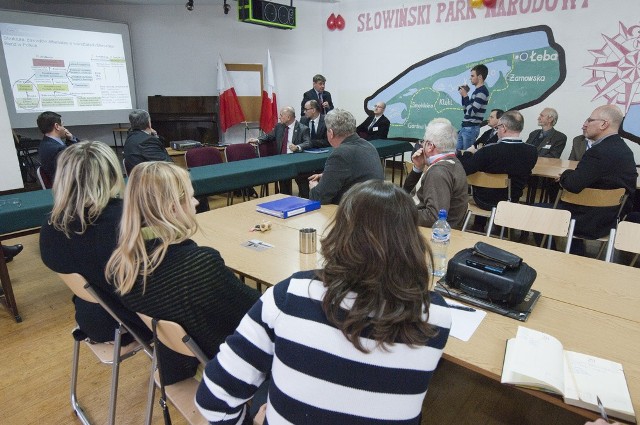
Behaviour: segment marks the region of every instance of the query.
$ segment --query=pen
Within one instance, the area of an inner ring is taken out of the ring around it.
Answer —
[[[447,302],[448,307],[451,308],[464,311],[470,312],[474,312],[477,311],[473,308],[465,306],[460,305],[456,305],[448,304]]]
[[[600,396],[596,396],[598,405],[602,419],[603,419],[608,422],[609,422],[608,416],[602,403],[599,397]]]

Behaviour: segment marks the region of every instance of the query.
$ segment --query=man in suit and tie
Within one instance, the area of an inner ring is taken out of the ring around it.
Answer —
[[[379,101],[374,107],[374,114],[368,116],[368,118],[361,124],[356,129],[359,136],[367,140],[386,139],[390,128],[390,122],[387,117],[384,116],[384,112],[386,108],[386,103]]]
[[[39,153],[41,164],[41,172],[44,172],[53,181],[56,170],[56,162],[58,154],[67,147],[67,145],[80,141],[74,137],[70,131],[64,127],[60,114],[49,111],[45,111],[40,114],[37,119],[37,126],[44,136],[39,146]]]
[[[538,117],[538,124],[541,128],[530,133],[526,143],[536,147],[539,157],[560,158],[566,144],[567,139],[566,135],[554,129],[558,119],[558,114],[556,110],[552,108],[544,108]]]
[[[313,88],[303,94],[303,99],[301,103],[301,116],[304,115],[304,110],[306,102],[310,100],[316,100],[320,106],[321,114],[324,115],[335,107],[332,102],[331,94],[327,91],[325,89],[326,78],[320,74],[316,74],[313,78]]]
[[[276,151],[280,154],[293,153],[289,146],[291,145],[310,144],[309,131],[307,127],[296,120],[294,108],[286,106],[280,110],[279,117],[279,121],[271,132],[262,135],[258,138],[251,138],[247,141],[253,144],[276,143]],[[288,195],[292,195],[292,183],[290,179],[279,181],[280,192]]]
[[[488,121],[489,129],[484,132],[473,144],[475,148],[480,148],[489,144],[495,143],[498,141],[497,128],[498,123],[504,112],[503,110],[499,109],[492,109]]]
[[[572,148],[569,156],[569,160],[576,161],[580,161],[584,155],[587,149],[591,147],[592,141],[588,139],[583,135],[579,135],[574,138],[572,142]]]
[[[384,174],[379,155],[377,151],[373,145],[356,134],[356,120],[350,112],[340,109],[335,109],[327,114],[325,118],[328,141],[334,149],[327,159],[322,174],[315,174],[310,177],[310,199],[319,201],[323,204],[339,204],[344,193],[356,183],[374,179],[384,180]]]
[[[319,103],[314,100],[309,100],[304,107],[304,117],[301,118],[300,123],[308,127],[310,131],[310,141],[301,143],[297,145],[293,144],[289,146],[290,150],[294,152],[301,152],[313,148],[323,148],[330,147],[327,137],[327,131]],[[308,179],[311,175],[322,172],[322,170],[316,170],[311,173],[300,173],[295,179],[299,189],[298,196],[308,198],[310,189]]]

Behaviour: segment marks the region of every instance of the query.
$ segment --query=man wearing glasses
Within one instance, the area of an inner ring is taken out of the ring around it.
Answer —
[[[374,108],[374,114],[368,116],[366,120],[356,128],[358,135],[366,140],[386,139],[390,128],[390,122],[386,116],[383,115],[387,105],[383,102],[377,102]]]
[[[43,138],[39,146],[39,153],[41,164],[41,170],[53,181],[56,170],[56,162],[58,154],[67,147],[68,144],[72,144],[80,141],[73,136],[69,130],[64,127],[60,114],[49,111],[45,111],[40,114],[37,119],[37,125],[39,129],[43,134]]]
[[[616,105],[604,105],[595,109],[585,121],[582,127],[584,138],[593,141],[578,164],[575,170],[566,170],[559,177],[559,182],[562,188],[573,193],[579,193],[585,188],[609,189],[624,188],[631,199],[636,187],[637,172],[633,153],[626,143],[618,134],[619,129],[623,119],[623,114]],[[559,204],[559,208],[570,210],[576,221],[574,234],[595,239],[607,235],[610,229],[615,227],[619,207],[587,207],[568,204]]]
[[[558,114],[556,110],[552,108],[544,108],[538,116],[538,124],[541,128],[533,131],[530,133],[526,143],[536,146],[539,157],[560,158],[567,141],[567,136],[554,128],[558,119]]]
[[[415,169],[422,170],[429,165],[412,194],[416,202],[419,214],[419,226],[431,227],[438,218],[439,209],[445,209],[448,213],[447,221],[454,228],[461,229],[468,206],[468,187],[465,171],[460,162],[456,157],[455,148],[457,137],[456,131],[449,121],[444,119],[434,119],[427,125],[421,146],[412,156],[412,161]]]
[[[537,161],[537,151],[535,147],[524,143],[520,136],[525,120],[519,111],[507,111],[502,115],[497,126],[497,132],[499,139],[498,143],[487,145],[480,149],[476,149],[472,146],[461,154],[460,159],[467,175],[480,171],[495,174],[508,174],[511,181],[511,198],[509,198],[507,189],[494,189],[475,187],[473,193],[475,204],[482,209],[489,210],[496,206],[498,202],[509,200],[513,202],[518,202],[522,194],[531,172]],[[475,216],[474,230],[481,231],[486,224],[486,217]]]

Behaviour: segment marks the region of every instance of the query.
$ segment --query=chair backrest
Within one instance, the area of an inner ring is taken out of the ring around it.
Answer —
[[[238,143],[236,144],[232,144],[226,147],[225,152],[227,162],[230,162],[248,159],[257,158],[257,154],[254,146],[249,143]]]
[[[467,176],[467,180],[469,185],[486,188],[499,189],[503,189],[508,188],[510,184],[510,180],[508,174],[494,174],[482,172],[477,172]]]
[[[190,149],[185,152],[185,163],[188,168],[210,165],[218,164],[223,162],[222,156],[217,148],[213,147],[202,147]]]
[[[494,220],[494,224],[504,227],[549,235],[566,237],[569,233],[571,222],[571,213],[565,210],[537,207],[529,205],[502,201],[498,203]]]
[[[615,249],[636,253],[640,253],[640,224],[627,221],[621,221],[618,225],[614,242]]]
[[[264,143],[258,145],[258,151],[259,157],[273,156],[274,155],[278,154],[276,150],[276,144],[274,143]]]
[[[98,302],[93,295],[89,293],[85,287],[87,283],[86,279],[81,275],[77,273],[66,274],[58,273],[58,275],[63,281],[71,290],[76,296],[85,301],[92,303],[98,303]]]
[[[623,205],[627,196],[624,188],[610,189],[600,189],[586,188],[578,193],[573,193],[562,189],[558,196],[563,202],[590,207],[610,207]],[[558,201],[556,200],[556,206]]]
[[[165,346],[174,351],[187,356],[196,357],[202,364],[206,364],[208,360],[206,356],[193,340],[186,332],[182,326],[175,322],[164,320],[156,320],[156,329],[158,340]],[[153,331],[153,319],[149,316],[141,313],[137,313],[144,323]]]
[[[52,187],[53,181],[51,177],[39,167],[37,169],[37,176],[43,190],[44,189],[49,189]]]

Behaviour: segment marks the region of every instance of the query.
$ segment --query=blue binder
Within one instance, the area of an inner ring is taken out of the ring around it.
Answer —
[[[320,202],[293,196],[285,198],[259,204],[256,207],[257,211],[263,213],[282,218],[286,218],[307,212],[319,209],[321,204]]]

